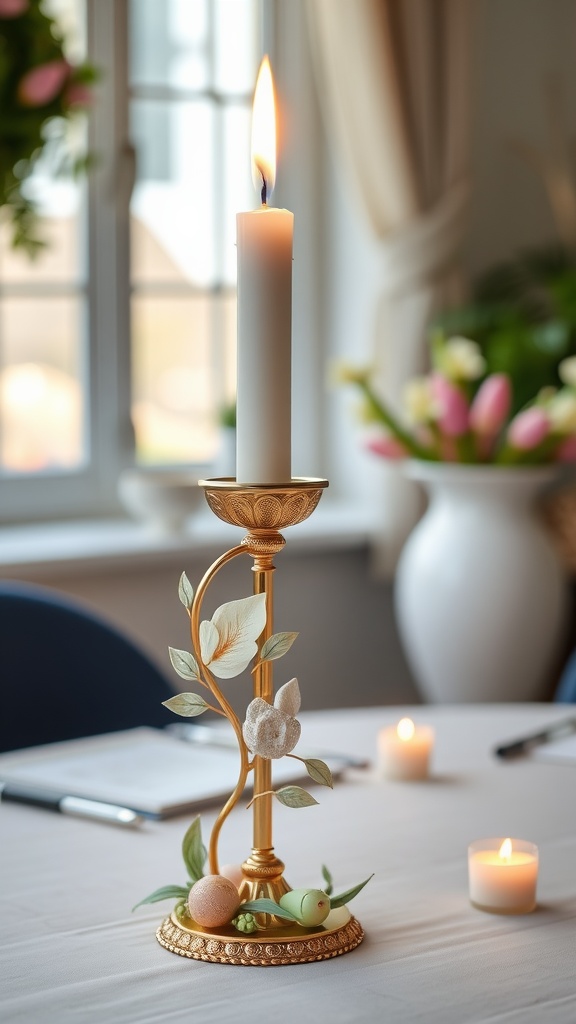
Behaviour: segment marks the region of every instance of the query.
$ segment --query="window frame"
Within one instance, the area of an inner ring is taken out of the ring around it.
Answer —
[[[85,317],[85,373],[87,378],[89,457],[87,466],[71,473],[48,472],[31,478],[7,477],[0,485],[0,523],[110,516],[120,511],[116,485],[121,471],[134,463],[134,436],[130,407],[131,378],[130,253],[130,200],[135,178],[135,151],[129,135],[128,28],[128,0],[86,0],[87,35],[90,60],[103,71],[89,122],[89,148],[97,160],[87,183]],[[290,108],[290,121],[280,156],[280,174],[273,204],[295,210],[295,249],[293,339],[293,475],[323,475],[330,455],[323,426],[325,419],[325,349],[321,302],[325,271],[322,260],[323,218],[322,192],[324,144],[313,86],[306,35],[304,4],[286,0],[262,0],[262,51],[271,53],[280,103]],[[296,48],[305,47],[304,60]]]

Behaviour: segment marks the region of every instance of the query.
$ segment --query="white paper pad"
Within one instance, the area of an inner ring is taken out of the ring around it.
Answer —
[[[21,782],[71,795],[81,796],[131,808],[150,815],[166,817],[206,806],[230,795],[237,781],[239,766],[239,755],[237,751],[184,742],[160,730],[144,727],[126,731],[43,746],[0,756],[0,779]],[[302,779],[305,768],[300,762],[285,758],[273,763],[273,786]]]

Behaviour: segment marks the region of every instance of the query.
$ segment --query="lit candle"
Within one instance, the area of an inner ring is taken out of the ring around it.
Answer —
[[[254,179],[262,199],[261,208],[237,215],[238,307],[237,431],[237,481],[243,483],[282,483],[291,480],[291,333],[293,214],[287,210],[270,208],[267,203],[275,181],[276,138],[273,82],[269,62],[266,56],[261,66],[255,91],[252,130],[252,165]]]
[[[476,907],[487,912],[506,914],[521,914],[531,912],[536,907],[536,889],[538,870],[538,849],[534,844],[526,841],[496,838],[476,841],[469,846],[468,854],[470,902]]]
[[[402,718],[396,727],[391,727],[381,730],[378,740],[380,774],[390,779],[413,780],[425,779],[428,775],[430,757],[433,745],[434,735],[433,730],[427,726],[415,726],[410,718]]]

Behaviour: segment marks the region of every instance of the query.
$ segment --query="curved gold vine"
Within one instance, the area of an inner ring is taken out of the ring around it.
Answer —
[[[238,742],[240,757],[240,769],[237,783],[232,793],[221,810],[212,829],[209,846],[209,865],[211,874],[218,874],[218,845],[219,835],[224,822],[240,798],[245,787],[248,775],[253,766],[253,762],[249,762],[247,748],[243,738],[241,722],[221,691],[210,672],[201,660],[199,631],[201,607],[207,588],[215,576],[225,564],[239,555],[248,553],[245,545],[239,545],[223,554],[206,572],[197,589],[190,612],[190,624],[193,650],[202,673],[206,679],[210,690],[233,727]]]

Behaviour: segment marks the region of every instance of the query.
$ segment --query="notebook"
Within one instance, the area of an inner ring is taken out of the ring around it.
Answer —
[[[187,742],[159,729],[143,727],[125,731],[53,744],[0,755],[0,780],[27,783],[37,787],[115,804],[133,809],[149,817],[164,818],[199,809],[226,799],[233,790],[238,777],[239,755],[237,750]],[[292,759],[284,758],[273,762],[272,774],[274,786],[300,781],[306,776],[304,765]],[[252,787],[247,787],[247,799]]]

